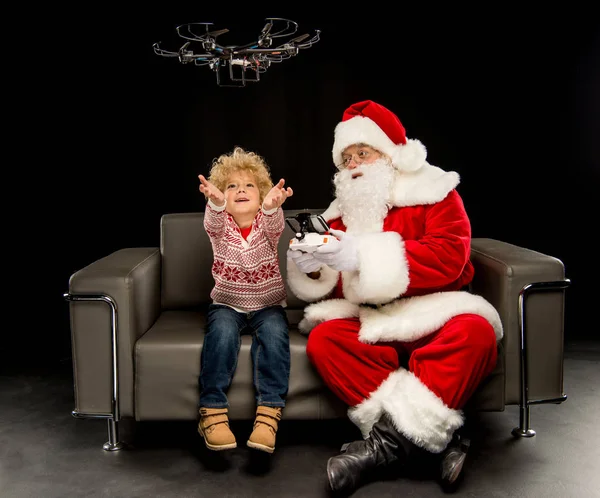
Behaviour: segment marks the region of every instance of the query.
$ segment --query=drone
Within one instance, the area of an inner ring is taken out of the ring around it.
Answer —
[[[278,63],[296,56],[301,49],[309,48],[320,40],[320,30],[315,30],[313,35],[305,34],[289,39],[298,31],[298,23],[287,19],[270,17],[265,19],[266,22],[256,41],[237,46],[220,44],[216,41],[218,37],[229,32],[229,29],[214,29],[214,24],[210,22],[198,22],[183,24],[176,27],[177,35],[187,41],[176,51],[165,50],[159,46],[162,42],[154,43],[153,48],[157,55],[176,58],[183,64],[192,63],[197,66],[207,66],[216,73],[217,86],[246,86],[246,82],[258,82],[261,74],[266,72],[273,63]],[[221,72],[227,74],[228,67],[229,83],[223,81]],[[278,40],[279,44],[273,47],[274,40]]]

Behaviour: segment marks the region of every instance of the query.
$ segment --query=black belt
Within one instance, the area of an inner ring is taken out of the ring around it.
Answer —
[[[390,302],[382,304],[377,305],[375,304],[363,303],[359,304],[359,307],[365,307],[373,309],[379,309],[384,306],[391,303],[393,301],[390,301]]]

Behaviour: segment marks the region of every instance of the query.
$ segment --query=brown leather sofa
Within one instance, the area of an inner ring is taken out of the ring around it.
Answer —
[[[124,447],[119,435],[119,421],[193,420],[197,417],[198,379],[205,322],[205,310],[210,300],[212,251],[203,226],[203,212],[166,214],[160,220],[160,247],[122,248],[94,262],[72,274],[64,297],[69,302],[74,382],[75,417],[107,419],[109,437],[103,449],[113,451]],[[499,359],[496,369],[480,387],[466,408],[487,411],[503,411],[507,405],[519,405],[519,423],[512,432],[515,437],[536,435],[530,427],[530,405],[544,403],[560,403],[566,399],[563,389],[564,292],[571,282],[565,276],[564,266],[560,259],[490,238],[473,238],[472,258],[476,271],[470,290],[487,298],[498,310],[504,326],[504,337],[499,347]],[[288,309],[292,355],[289,392],[285,412],[286,420],[331,419],[346,416],[346,407],[329,392],[313,369],[305,354],[306,337],[296,330],[306,304],[300,301],[288,290]],[[250,355],[250,337],[244,336],[237,370],[229,393],[230,415],[233,420],[253,419],[255,411]],[[287,226],[279,245],[281,269],[285,279],[286,250],[293,233]],[[285,210],[286,216],[294,216],[300,210]],[[312,213],[321,213],[321,209],[307,209]]]

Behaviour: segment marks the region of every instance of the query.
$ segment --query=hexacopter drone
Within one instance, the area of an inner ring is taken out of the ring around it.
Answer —
[[[153,45],[154,51],[157,55],[168,57],[177,57],[182,64],[193,63],[198,66],[209,66],[216,74],[216,78],[218,86],[245,86],[246,82],[259,82],[260,73],[265,73],[272,63],[278,63],[297,55],[300,49],[308,48],[320,40],[320,30],[316,30],[312,37],[308,34],[299,35],[272,48],[273,40],[292,36],[297,32],[298,24],[291,20],[280,18],[266,18],[266,23],[256,41],[243,45],[221,45],[216,41],[219,36],[229,32],[229,29],[210,30],[214,23],[202,22],[184,24],[176,27],[177,34],[186,41],[176,52],[162,49],[159,41]],[[224,84],[221,80],[221,72],[228,66],[230,84]],[[196,47],[200,48],[203,52],[195,52]]]

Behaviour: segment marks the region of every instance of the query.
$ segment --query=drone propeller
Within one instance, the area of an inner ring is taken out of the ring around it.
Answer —
[[[208,33],[206,34],[212,37],[215,38],[221,35],[229,32],[229,29],[225,28],[224,29],[213,31],[206,32]]]
[[[298,44],[304,40],[309,37],[309,34],[304,34],[302,35],[297,37],[289,41],[288,43],[293,44]]]
[[[273,22],[270,21],[266,23],[261,32],[261,37],[266,37],[270,32],[273,26]]]

